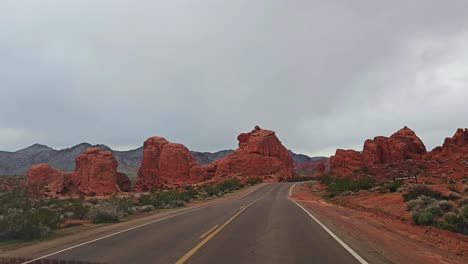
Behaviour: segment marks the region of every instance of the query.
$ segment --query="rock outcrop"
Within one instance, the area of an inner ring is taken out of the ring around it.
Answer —
[[[110,151],[104,151],[98,148],[89,148],[82,154],[76,157],[76,170],[70,173],[65,173],[46,164],[33,165],[28,171],[28,184],[36,184],[42,182],[46,184],[46,189],[51,193],[60,193],[66,191],[73,193],[78,193],[104,195],[114,193],[121,190],[120,185],[124,191],[130,189],[131,182],[125,174],[117,172],[117,161]]]
[[[33,165],[27,172],[27,184],[30,185],[45,184],[44,188],[46,193],[51,194],[59,194],[67,190],[67,181],[65,173],[47,164],[44,163],[42,164]]]
[[[358,169],[362,166],[362,157],[360,152],[353,150],[349,150],[337,149],[335,155],[330,157],[330,172],[334,175],[348,176],[352,174],[352,172]]]
[[[292,177],[293,171],[293,162],[288,150],[284,147],[276,136],[274,131],[262,129],[257,126],[250,133],[242,133],[238,136],[239,148],[229,155],[215,162],[216,169],[215,178],[219,179],[222,178],[235,176],[246,177],[258,177],[269,178],[273,180],[278,180]]]
[[[135,189],[140,191],[144,190],[148,190],[154,187],[175,187],[198,182],[202,180],[205,172],[192,156],[188,149],[183,144],[171,143],[164,138],[160,137],[150,137],[144,143],[142,161],[138,173]]]
[[[423,156],[427,153],[426,149],[423,143],[411,129],[404,127],[389,137],[380,136],[365,141],[362,153],[352,150],[337,150],[336,154],[330,158],[330,170],[332,174],[344,176],[349,176],[355,174],[358,170],[362,173],[369,173],[371,169],[374,165],[394,163],[398,163],[407,160],[421,160]]]
[[[77,192],[88,194],[108,194],[116,192],[120,190],[117,184],[117,161],[110,151],[103,151],[98,148],[89,148],[82,154],[76,157],[76,168],[71,177],[72,182],[77,188]]]
[[[421,157],[427,153],[426,149],[422,141],[416,135],[413,130],[405,127],[404,128],[395,133],[389,138],[381,136],[366,140],[364,146],[362,154],[362,160],[366,165],[383,164],[395,162],[398,162],[409,159],[421,159]]]
[[[444,142],[442,146],[437,147],[433,150],[427,155],[437,158],[442,158],[457,159],[468,158],[468,128],[463,129],[459,127],[453,137],[447,137]]]

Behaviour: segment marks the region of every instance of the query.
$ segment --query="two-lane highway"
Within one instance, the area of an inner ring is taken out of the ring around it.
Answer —
[[[340,243],[321,226],[306,212],[287,197],[292,184],[288,183],[278,183],[266,185],[241,198],[219,203],[116,234],[56,253],[52,251],[45,254],[46,259],[84,261],[110,263],[366,263],[352,255],[353,251]]]

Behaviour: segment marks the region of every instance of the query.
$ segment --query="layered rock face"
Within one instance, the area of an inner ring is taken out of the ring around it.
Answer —
[[[283,179],[292,177],[293,171],[293,161],[287,149],[281,143],[273,131],[262,129],[257,126],[250,133],[242,133],[238,136],[239,148],[229,155],[219,160],[215,163],[216,169],[215,178],[220,178],[233,176],[250,177],[268,177],[275,180]]]
[[[420,159],[427,151],[422,141],[416,135],[413,130],[406,127],[395,133],[389,138],[381,136],[372,139],[366,140],[364,146],[362,154],[362,160],[366,165],[383,164],[387,163],[398,162],[409,159]]]
[[[130,189],[131,182],[125,174],[117,172],[117,162],[111,151],[104,151],[98,148],[89,148],[82,154],[76,157],[76,170],[70,173],[65,173],[46,164],[33,165],[28,171],[28,184],[36,184],[42,182],[46,184],[46,188],[51,193],[57,194],[66,191],[73,193],[78,193],[104,195],[114,193],[121,190],[126,191]]]
[[[354,171],[362,166],[362,157],[360,152],[353,150],[349,150],[337,149],[336,154],[330,157],[330,172],[335,175],[339,175],[346,176],[350,175]]]
[[[65,175],[65,173],[47,164],[44,163],[42,164],[33,165],[27,172],[27,181],[28,185],[45,184],[45,188],[47,193],[54,194],[58,194],[66,191],[67,185],[67,181]]]
[[[446,158],[455,159],[468,158],[468,128],[463,129],[459,127],[453,137],[449,137],[445,139],[444,144],[440,147],[436,147],[429,155],[436,158]]]
[[[171,187],[180,186],[186,184],[195,183],[203,180],[203,175],[205,172],[192,156],[188,149],[183,144],[171,143],[164,138],[160,137],[150,137],[144,143],[142,161],[138,173],[138,177],[135,186],[135,190],[148,190],[154,187],[161,187],[166,186]]]

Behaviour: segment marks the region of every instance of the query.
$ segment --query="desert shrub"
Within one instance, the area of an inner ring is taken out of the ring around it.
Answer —
[[[407,207],[409,211],[418,211],[422,210],[425,206],[424,202],[420,199],[416,199],[407,202]]]
[[[462,197],[459,193],[452,191],[450,191],[447,195],[447,199],[452,200],[457,200],[461,198]]]
[[[461,207],[460,206],[459,211],[460,215],[464,218],[468,220],[468,205],[465,205]]]
[[[452,212],[447,212],[449,213],[446,213],[444,217],[444,221],[448,223],[449,224],[453,225],[457,223],[459,221],[459,217],[456,213]]]
[[[436,205],[431,205],[419,212],[417,212],[413,213],[412,217],[414,222],[419,225],[428,225],[432,224],[437,217],[442,216],[442,210]]]
[[[361,190],[367,190],[371,188],[375,185],[375,180],[369,177],[363,177],[361,178],[354,179],[348,178],[335,178],[334,182],[330,183],[327,187],[326,189],[330,196],[334,196],[341,193],[349,191],[354,192]]]
[[[468,205],[468,197],[465,197],[459,200],[457,205],[460,207],[465,206],[463,205]]]
[[[114,223],[119,221],[121,217],[126,216],[128,209],[126,206],[121,206],[124,200],[115,196],[108,199],[99,201],[99,203],[90,211],[89,215],[89,219],[94,223]]]
[[[335,179],[335,178],[328,174],[323,175],[322,178],[321,176],[319,180],[322,184],[326,184],[327,185],[332,183]]]
[[[425,185],[420,184],[416,184],[418,185],[415,185],[411,188],[405,193],[403,194],[403,198],[406,202],[407,201],[413,200],[422,195],[433,198],[439,200],[443,198],[443,196],[440,192],[436,191]]]
[[[228,191],[232,191],[236,189],[239,189],[243,187],[243,184],[237,179],[231,179],[218,183],[216,186],[216,188],[223,192]]]
[[[391,181],[384,184],[383,183],[383,187],[389,191],[390,192],[395,192],[403,185],[403,181],[399,180],[395,181]]]
[[[72,212],[74,216],[75,219],[85,219],[88,214],[90,210],[90,208],[84,204],[84,199],[80,198],[81,199],[70,199],[66,200],[66,205],[62,208],[61,212]]]
[[[139,197],[139,204],[144,205],[151,205],[158,209],[164,209],[179,207],[184,206],[186,201],[190,200],[194,194],[194,191],[190,190],[181,191],[173,190],[165,190],[163,191],[155,191],[149,194],[143,195]]]
[[[263,182],[263,179],[258,177],[256,178],[249,178],[246,183],[252,185],[258,184]]]
[[[51,208],[48,204],[52,200],[38,197],[30,196],[31,189],[27,188],[24,190],[16,189],[11,192],[4,194],[0,197],[0,210],[3,217],[0,221],[0,232],[5,238],[22,239],[20,240],[41,239],[50,235],[53,230],[59,227],[62,222],[59,211]]]
[[[438,205],[442,211],[447,212],[451,211],[453,208],[453,204],[448,201],[444,200],[442,200],[438,202]]]
[[[119,222],[119,216],[110,212],[103,211],[99,211],[94,214],[91,219],[93,223],[97,224],[102,223],[114,223]]]

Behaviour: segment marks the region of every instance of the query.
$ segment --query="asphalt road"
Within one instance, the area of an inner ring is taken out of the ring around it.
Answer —
[[[106,263],[293,263],[359,263],[359,261],[308,214],[287,197],[292,184],[288,183],[268,184],[239,199],[219,203],[121,233],[49,256],[47,259],[83,261]]]

